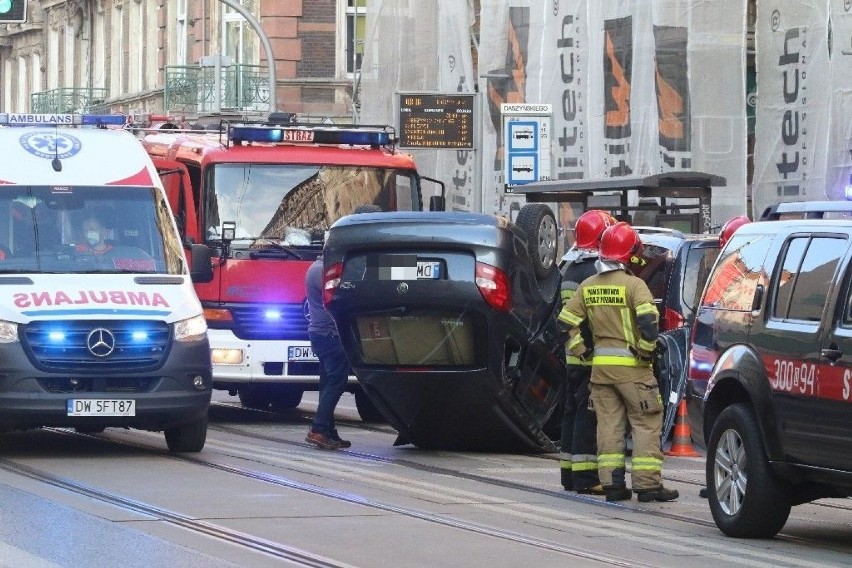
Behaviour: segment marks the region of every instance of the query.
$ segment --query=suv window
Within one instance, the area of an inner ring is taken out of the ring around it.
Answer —
[[[643,251],[641,257],[642,262],[638,264],[631,264],[632,271],[647,284],[654,299],[659,300],[665,298],[666,287],[672,265],[672,252],[667,248],[646,243],[643,247]]]
[[[809,321],[819,321],[828,299],[827,292],[833,279],[842,254],[845,250],[845,239],[832,237],[815,237],[806,236],[791,238],[785,246],[783,260],[774,293],[772,316],[776,318]]]
[[[686,265],[682,289],[683,301],[695,312],[705,285],[709,278],[710,272],[719,254],[719,248],[715,247],[694,247],[690,248],[687,256]]]
[[[765,286],[767,277],[763,269],[763,263],[771,243],[771,236],[756,236],[743,237],[735,234],[729,242],[711,275],[707,289],[704,295],[702,305],[730,310],[751,311],[758,284]]]

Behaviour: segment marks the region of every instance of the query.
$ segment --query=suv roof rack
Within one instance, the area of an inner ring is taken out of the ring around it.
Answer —
[[[825,218],[828,213],[847,213],[852,214],[852,202],[846,201],[793,201],[773,204],[764,210],[759,220],[763,221],[768,220],[779,220],[783,218],[816,219],[820,219]]]

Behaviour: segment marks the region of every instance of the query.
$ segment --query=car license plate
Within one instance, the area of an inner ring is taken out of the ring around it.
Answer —
[[[417,279],[440,279],[440,263],[435,261],[418,261],[416,269]]]
[[[67,416],[136,416],[135,411],[135,400],[131,399],[69,399],[67,402]]]
[[[306,361],[313,362],[317,362],[318,359],[309,345],[304,346],[288,346],[288,361],[297,361],[302,362]]]

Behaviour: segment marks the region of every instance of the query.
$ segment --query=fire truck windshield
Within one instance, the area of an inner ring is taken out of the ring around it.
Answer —
[[[207,237],[212,240],[218,240],[223,222],[236,222],[236,240],[253,241],[259,239],[274,240],[288,246],[322,245],[324,232],[338,219],[351,213],[360,204],[376,204],[386,211],[401,210],[419,210],[421,206],[416,175],[410,171],[376,167],[282,164],[263,164],[229,163],[216,165],[208,173],[207,187],[213,189],[205,193],[204,214]]]

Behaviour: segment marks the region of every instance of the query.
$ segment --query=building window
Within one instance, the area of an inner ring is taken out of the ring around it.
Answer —
[[[175,37],[175,42],[176,50],[174,59],[175,65],[186,65],[187,59],[187,39],[188,35],[187,10],[187,0],[176,0],[176,7],[175,12],[176,16]]]
[[[245,20],[241,14],[229,6],[223,5],[222,36],[224,38],[223,53],[231,57],[234,64],[259,64],[259,38],[251,25]],[[244,9],[250,13],[253,17],[258,18],[258,0],[242,0],[240,3]]]
[[[347,0],[346,15],[346,66],[347,74],[352,74],[361,68],[364,40],[366,33],[366,0]]]

